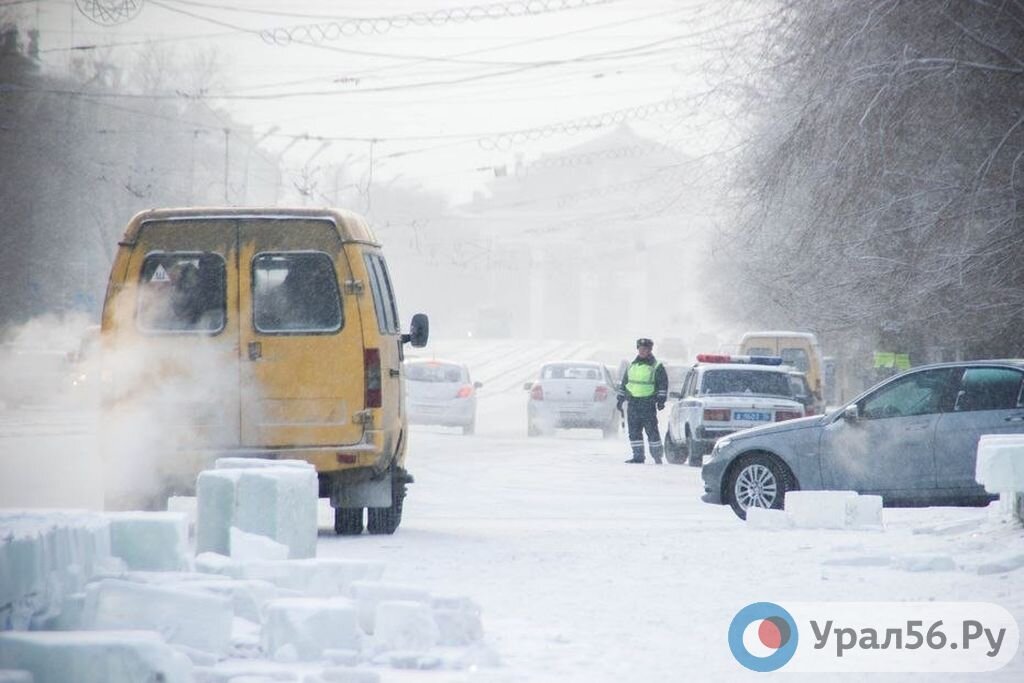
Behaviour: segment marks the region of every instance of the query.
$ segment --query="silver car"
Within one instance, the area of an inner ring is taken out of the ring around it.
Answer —
[[[728,504],[743,519],[749,506],[782,509],[787,490],[850,490],[865,494],[881,494],[886,505],[985,504],[993,499],[974,479],[977,443],[981,434],[1024,433],[1024,360],[989,360],[920,366],[885,380],[834,412],[740,431],[719,440],[711,454],[705,457],[702,472],[705,503]]]
[[[530,437],[553,433],[556,428],[594,428],[603,430],[605,438],[613,438],[618,434],[619,416],[616,407],[616,393],[615,384],[607,368],[600,363],[588,361],[562,361],[546,363],[542,366],[538,378],[523,385],[530,393],[527,409],[527,432]]]
[[[477,389],[483,386],[481,382],[473,382],[466,365],[442,360],[409,360],[404,363],[404,371],[406,394],[406,410],[409,424],[418,424],[461,427],[464,434],[474,434],[477,408]]]

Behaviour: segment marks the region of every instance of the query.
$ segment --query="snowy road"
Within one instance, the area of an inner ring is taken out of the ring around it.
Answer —
[[[317,555],[385,561],[385,580],[422,586],[438,594],[466,595],[482,605],[486,643],[500,661],[473,671],[381,671],[383,681],[609,681],[752,680],[757,676],[740,667],[729,652],[726,635],[731,617],[752,601],[986,601],[1001,605],[1024,624],[1024,567],[1012,568],[1015,559],[1024,558],[1024,534],[984,509],[946,508],[884,511],[885,530],[761,530],[747,528],[728,508],[701,504],[699,470],[684,466],[625,466],[626,439],[604,440],[598,431],[562,431],[548,438],[526,438],[524,382],[541,358],[587,354],[581,345],[557,345],[536,351],[450,346],[437,356],[467,359],[476,379],[483,380],[476,436],[462,436],[457,430],[413,428],[408,464],[415,477],[402,526],[394,536],[337,537],[323,529]],[[51,420],[7,414],[0,422],[0,506],[92,506],[89,418],[53,412]],[[1024,679],[1024,656],[1019,653],[1006,668],[991,674],[929,675],[927,680],[979,680],[1018,681]],[[1008,570],[992,570],[992,561],[1006,561]],[[893,675],[885,680],[922,680],[909,675]]]

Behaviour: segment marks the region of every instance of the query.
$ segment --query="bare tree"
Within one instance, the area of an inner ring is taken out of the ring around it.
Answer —
[[[909,352],[916,361],[953,356],[1020,355],[1024,349],[1018,331],[1024,319],[1024,241],[1020,240],[1024,171],[1024,2],[977,0],[872,0],[864,2],[784,0],[763,34],[763,66],[749,92],[748,104],[763,116],[742,158],[743,215],[716,263],[721,274],[740,284],[736,305],[752,321],[812,328],[833,341],[863,339],[857,353],[878,345]]]

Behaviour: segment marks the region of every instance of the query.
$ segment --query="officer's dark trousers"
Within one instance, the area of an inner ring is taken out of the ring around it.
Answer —
[[[646,432],[651,455],[655,462],[662,462],[663,449],[658,425],[656,403],[654,397],[650,399],[631,399],[628,403],[627,414],[628,434],[633,457],[634,460],[644,460],[644,447],[643,432]]]

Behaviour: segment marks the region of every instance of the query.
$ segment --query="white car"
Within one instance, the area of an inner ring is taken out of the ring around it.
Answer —
[[[407,360],[404,364],[407,418],[410,424],[449,426],[461,427],[464,434],[472,434],[475,430],[477,403],[476,389],[482,387],[482,383],[472,381],[467,367],[462,364],[441,360]]]
[[[547,363],[542,366],[538,378],[523,385],[530,393],[527,409],[527,432],[530,437],[553,433],[556,428],[594,428],[602,430],[605,438],[614,438],[619,432],[619,416],[616,406],[616,396],[615,383],[606,367],[598,362],[569,360]]]
[[[806,414],[803,404],[793,398],[790,373],[791,368],[782,367],[782,358],[769,356],[733,356],[721,354],[698,354],[696,363],[689,369],[680,392],[671,392],[670,397],[679,399],[673,402],[664,442],[666,458],[671,463],[687,462],[700,467],[704,455],[710,452],[718,439],[741,429],[802,417]]]

